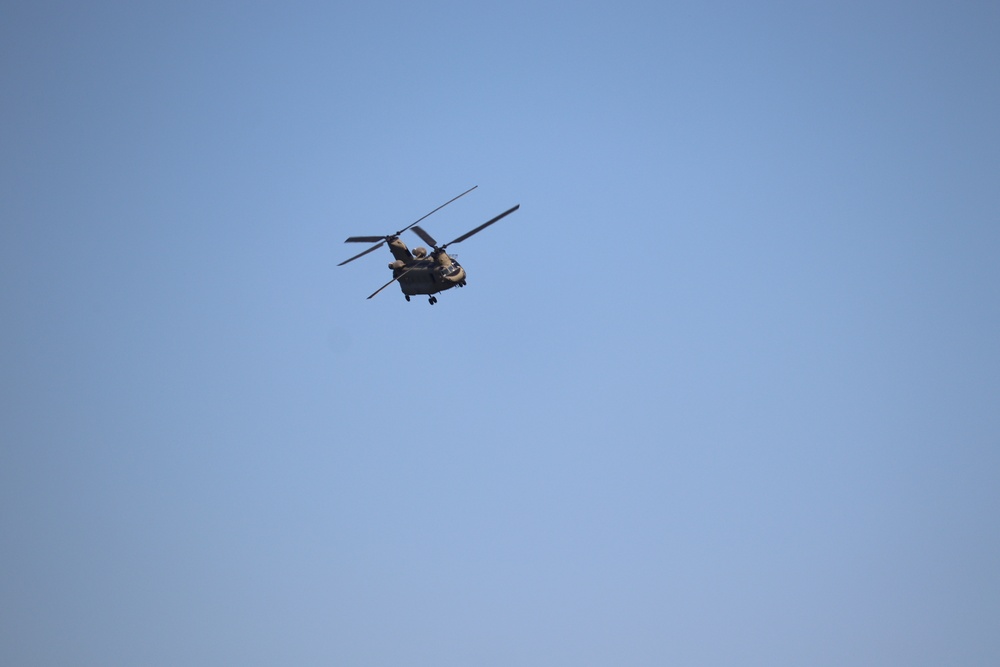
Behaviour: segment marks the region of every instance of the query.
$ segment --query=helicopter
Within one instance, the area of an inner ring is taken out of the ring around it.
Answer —
[[[387,266],[392,270],[393,278],[366,298],[370,299],[397,281],[407,302],[414,295],[427,295],[429,303],[433,305],[437,303],[437,294],[445,290],[466,285],[466,273],[455,257],[444,252],[448,246],[462,242],[519,209],[519,204],[498,215],[468,232],[440,246],[435,239],[418,224],[434,213],[479,187],[473,186],[397,232],[384,236],[354,236],[346,238],[345,243],[375,243],[371,247],[337,265],[342,266],[374,251],[387,243],[394,260]],[[399,237],[406,231],[410,229],[433,249],[429,251],[423,247],[417,247],[411,252]]]

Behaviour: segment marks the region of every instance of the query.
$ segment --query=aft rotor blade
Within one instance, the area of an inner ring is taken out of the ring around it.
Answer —
[[[420,218],[395,234],[397,236],[401,235],[405,231],[409,229],[439,210],[441,209],[477,188],[479,186],[474,186],[457,196],[446,202]]]
[[[380,240],[377,244],[358,254],[338,264],[338,266],[342,266],[363,256],[376,250],[382,246],[386,242],[384,240]],[[375,238],[378,240],[378,237]]]
[[[440,247],[443,249],[452,244],[461,242],[479,232],[503,218],[519,209],[519,204],[481,225],[457,238]]]
[[[413,269],[407,269],[401,273],[385,284],[377,290],[367,297],[368,300],[372,298],[387,287],[394,283]]]
[[[412,231],[416,233],[424,242],[433,247],[437,247],[437,244],[433,237],[419,226],[414,226]]]

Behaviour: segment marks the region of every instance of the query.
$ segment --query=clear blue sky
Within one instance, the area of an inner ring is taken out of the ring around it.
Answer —
[[[997,666],[1000,651],[1000,8],[989,2],[508,2],[469,3],[5,2],[0,16],[0,663],[7,665],[365,665]],[[391,233],[474,184],[480,188],[426,221],[429,233],[451,239],[518,202],[520,211],[454,249],[469,272],[468,288],[406,303],[395,286],[368,302],[364,297],[389,278],[385,249],[343,268],[347,235]]]

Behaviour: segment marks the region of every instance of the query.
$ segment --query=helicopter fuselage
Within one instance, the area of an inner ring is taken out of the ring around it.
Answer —
[[[399,283],[402,293],[407,296],[420,295],[432,295],[457,286],[464,286],[466,281],[466,272],[454,258],[446,256],[414,257],[407,261],[398,259],[388,266],[393,272],[393,278]]]

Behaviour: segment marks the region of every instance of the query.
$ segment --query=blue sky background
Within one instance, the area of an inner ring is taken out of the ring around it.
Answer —
[[[0,38],[0,663],[7,665],[998,665],[1000,652],[1000,8],[988,2],[506,2],[3,3]],[[473,184],[480,187],[425,222],[438,239],[453,238],[519,202],[520,211],[454,249],[469,273],[468,288],[406,303],[395,286],[369,302],[363,298],[389,278],[385,249],[343,268],[346,235],[392,233]]]

